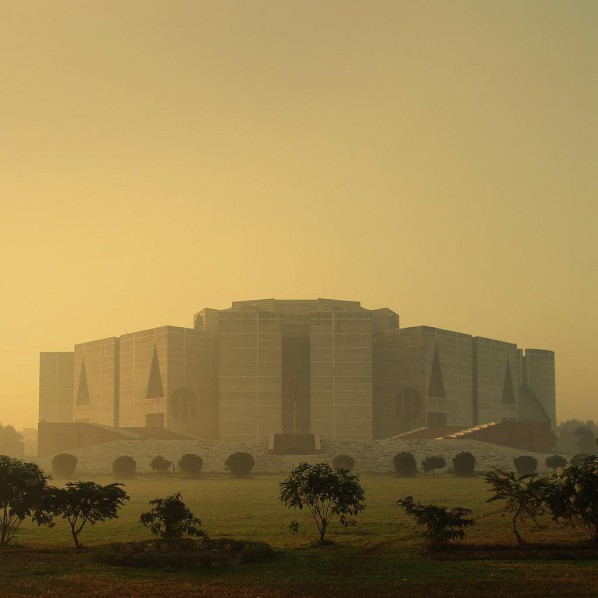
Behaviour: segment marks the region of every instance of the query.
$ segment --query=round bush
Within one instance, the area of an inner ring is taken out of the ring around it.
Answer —
[[[567,459],[561,455],[555,455],[557,454],[546,457],[545,463],[546,467],[550,468],[554,470],[558,469],[560,467],[566,467],[568,463]]]
[[[474,475],[475,467],[475,463],[476,459],[472,453],[466,451],[462,451],[455,456],[452,461],[454,469],[455,475],[460,476],[470,476]]]
[[[229,470],[234,476],[241,477],[249,476],[255,464],[255,461],[252,455],[246,452],[235,452],[228,457],[225,463],[225,468]]]
[[[52,460],[52,468],[53,472],[57,477],[70,478],[74,475],[78,462],[77,457],[71,454],[63,453],[54,456]]]
[[[157,471],[160,475],[170,469],[172,465],[172,461],[165,459],[163,456],[160,455],[153,457],[150,463],[150,468],[155,471]]]
[[[350,471],[354,468],[354,463],[355,465],[354,459],[350,456],[346,454],[340,454],[333,457],[332,464],[335,469],[344,469]]]
[[[124,455],[126,456],[120,456],[115,459],[112,464],[113,473],[117,476],[125,478],[133,477],[136,471],[137,464],[133,457]]]
[[[571,465],[578,466],[582,465],[583,461],[587,458],[591,457],[592,455],[587,454],[583,453],[578,453],[573,456],[569,461],[570,466]]]
[[[417,473],[417,463],[413,454],[408,452],[400,452],[395,455],[393,459],[393,464],[395,472],[400,476],[407,477],[414,477]]]
[[[199,455],[195,454],[185,454],[178,460],[179,468],[190,476],[197,476],[201,472],[203,465],[203,459]]]
[[[514,458],[513,463],[516,470],[519,475],[534,474],[537,468],[537,460],[533,456],[527,455],[524,455]]]

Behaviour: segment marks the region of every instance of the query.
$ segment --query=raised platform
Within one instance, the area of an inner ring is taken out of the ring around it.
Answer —
[[[320,449],[320,443],[319,436],[315,434],[305,433],[297,433],[295,434],[273,434],[270,438],[268,453],[278,455],[315,455]]]

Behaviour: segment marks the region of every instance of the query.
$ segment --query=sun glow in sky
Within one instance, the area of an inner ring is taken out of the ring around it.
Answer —
[[[332,297],[360,301],[366,308],[389,307],[401,314],[401,327],[424,324],[556,351],[558,418],[598,419],[593,371],[598,361],[598,244],[596,231],[598,216],[598,3],[593,0],[550,1],[263,0],[0,0],[0,169],[1,235],[0,421],[21,427],[36,425],[39,351],[69,351],[76,343],[167,324],[191,327],[193,314],[204,307],[225,308],[235,299]]]

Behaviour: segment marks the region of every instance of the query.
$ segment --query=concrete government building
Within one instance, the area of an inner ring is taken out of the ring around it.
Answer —
[[[511,343],[425,326],[399,328],[399,315],[388,308],[369,310],[352,300],[262,300],[234,302],[228,310],[204,309],[195,315],[193,328],[167,326],[76,344],[73,352],[45,352],[40,354],[40,424],[74,423],[95,424],[130,430],[152,429],[209,440],[268,441],[276,434],[314,434],[330,440],[372,440],[426,428],[447,432],[498,422],[541,422],[556,426],[554,353],[548,350],[522,349]]]

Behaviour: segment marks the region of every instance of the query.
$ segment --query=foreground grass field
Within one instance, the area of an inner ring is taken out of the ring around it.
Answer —
[[[390,476],[362,476],[367,495],[367,508],[356,527],[347,529],[334,524],[330,531],[331,547],[310,547],[317,534],[308,514],[289,511],[278,502],[278,475],[239,479],[208,477],[195,480],[180,478],[142,478],[126,482],[131,499],[117,520],[85,529],[81,537],[87,549],[78,552],[63,521],[51,530],[24,523],[15,546],[0,551],[0,595],[103,596],[246,596],[250,597],[315,596],[488,596],[509,593],[521,596],[598,596],[597,551],[527,551],[523,560],[519,551],[479,552],[480,547],[491,543],[514,545],[509,518],[503,517],[498,504],[486,504],[487,486],[480,478],[464,479],[445,475],[406,479]],[[269,542],[277,551],[273,561],[224,569],[160,570],[102,566],[92,560],[93,545],[149,538],[149,532],[138,525],[139,514],[148,508],[148,500],[181,491],[186,504],[201,518],[208,535]],[[421,552],[421,538],[411,522],[394,506],[397,498],[411,494],[418,500],[472,508],[477,525],[467,531],[465,551],[427,555]],[[540,528],[530,524],[522,530],[528,543],[573,545],[584,540],[584,533],[542,519]],[[296,518],[302,522],[299,534],[291,536],[286,529],[290,520]]]

